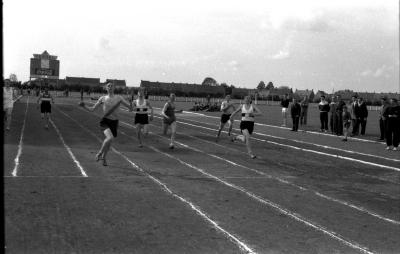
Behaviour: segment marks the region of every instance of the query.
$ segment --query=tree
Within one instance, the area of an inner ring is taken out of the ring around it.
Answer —
[[[274,86],[272,82],[271,81],[267,84],[266,89],[269,90],[270,90],[274,88]]]
[[[228,86],[226,83],[221,83],[220,85],[226,89]]]
[[[17,75],[13,73],[9,75],[9,78],[11,82],[18,82]]]
[[[218,85],[217,81],[214,79],[210,77],[206,77],[202,83],[202,85],[205,85],[214,86]]]
[[[265,89],[265,85],[264,81],[260,81],[257,87],[257,90],[261,90]]]

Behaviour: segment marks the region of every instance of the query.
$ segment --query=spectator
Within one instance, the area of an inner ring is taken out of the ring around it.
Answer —
[[[80,91],[81,100],[82,102],[83,98],[84,91],[82,87]]]
[[[348,110],[346,105],[345,104],[342,108],[343,112],[342,114],[342,118],[341,118],[343,122],[344,139],[341,141],[347,141],[348,134],[351,123],[351,115]]]
[[[319,104],[320,116],[321,128],[321,132],[328,132],[328,113],[330,109],[328,102],[325,100],[325,96],[323,94],[321,97],[321,101]]]
[[[393,150],[398,150],[400,135],[400,107],[398,103],[397,99],[391,97],[390,104],[384,112],[383,113],[384,118],[385,116],[386,122],[386,138],[387,150],[390,150],[392,145],[393,145]]]
[[[293,125],[291,132],[292,131],[298,131],[299,121],[301,111],[301,107],[299,103],[298,103],[296,98],[293,98],[293,102],[291,106],[291,114]]]
[[[361,136],[363,136],[365,135],[367,119],[368,115],[368,110],[366,104],[363,99],[362,97],[358,98],[358,103],[357,101],[358,107],[356,108],[357,124],[357,125],[361,125]]]
[[[343,135],[343,126],[344,128],[343,121],[343,109],[346,105],[344,101],[342,100],[340,95],[337,95],[336,98],[336,118],[337,122],[336,129],[337,132],[335,133],[338,135]]]
[[[305,96],[304,97],[300,104],[301,108],[300,119],[300,125],[307,125],[307,121],[308,105],[309,105],[308,98],[309,97]]]
[[[287,112],[289,105],[290,101],[288,97],[288,94],[285,94],[282,99],[281,101],[282,113],[283,122],[282,126],[286,126],[287,122]]]
[[[331,101],[330,105],[329,103],[330,111],[329,109],[330,115],[330,119],[329,123],[332,135],[333,134],[337,134],[337,125],[336,108],[336,101],[335,96],[332,96]]]
[[[381,100],[381,106],[378,112],[379,113],[379,117],[380,135],[380,139],[379,137],[378,141],[384,141],[385,139],[386,122],[387,122],[385,117],[383,115],[384,111],[388,108],[389,104],[388,105],[387,99],[386,97],[382,97]]]
[[[352,122],[352,131],[351,136],[355,136],[359,134],[359,130],[357,121],[356,110],[357,106],[358,108],[357,99],[357,95],[353,95],[352,97],[352,101],[350,109],[350,111]]]

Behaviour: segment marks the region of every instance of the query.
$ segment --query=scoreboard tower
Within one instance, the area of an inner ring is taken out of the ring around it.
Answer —
[[[30,81],[33,77],[34,79],[45,80],[53,80],[53,82],[57,82],[59,78],[59,68],[60,64],[58,59],[57,61],[57,56],[50,55],[46,50],[41,54],[33,54],[33,58],[30,59]]]

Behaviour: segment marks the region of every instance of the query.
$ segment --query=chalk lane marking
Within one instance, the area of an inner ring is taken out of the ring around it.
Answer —
[[[363,142],[371,143],[384,144],[386,144],[383,142],[376,141],[365,139],[351,137],[348,137],[348,139],[351,139]],[[290,128],[289,127],[285,127],[273,125],[259,123],[255,123],[255,125],[263,126],[268,127],[281,129],[290,130]],[[332,137],[337,137],[334,135],[326,133],[322,133],[314,131],[304,130],[300,130],[303,132],[318,135],[322,135]],[[209,116],[205,114],[188,111],[183,111],[184,113],[193,114],[209,118],[219,119],[219,117],[211,116]]]
[[[225,162],[230,164],[234,166],[240,167],[256,173],[270,179],[272,179],[291,186],[303,191],[309,191],[315,195],[327,200],[349,207],[361,212],[385,221],[396,225],[400,225],[400,221],[384,217],[363,207],[355,205],[345,201],[328,196],[319,192],[296,184],[281,178],[273,176],[258,170],[240,164],[232,161],[213,154],[208,153],[199,149],[195,148],[180,142],[176,141],[174,142],[188,149],[192,150],[196,152],[202,153],[214,158]],[[151,132],[150,133],[160,138],[169,139],[162,136]],[[133,128],[133,126],[125,122],[122,121],[120,122]]]
[[[19,166],[20,162],[19,164],[20,157],[22,153],[23,141],[24,132],[26,124],[26,119],[28,108],[29,103],[29,99],[30,97],[28,96],[26,104],[26,109],[25,111],[23,125],[21,130],[21,134],[18,147],[18,151],[16,156],[14,160],[15,165],[13,171],[12,170],[12,175],[13,177],[17,177],[17,174]]]
[[[88,177],[88,176],[83,168],[72,152],[70,148],[66,143],[59,130],[55,124],[50,118],[49,120],[51,124],[52,124],[58,135],[61,141],[69,154],[76,165],[77,167],[80,171],[83,177]]]
[[[254,134],[273,138],[278,139],[285,140],[297,143],[303,144],[310,145],[323,148],[326,149],[335,150],[352,154],[356,154],[370,157],[382,159],[396,162],[400,162],[400,160],[398,159],[390,158],[376,155],[372,154],[364,153],[351,150],[348,150],[340,148],[330,146],[326,145],[322,145],[305,141],[293,139],[283,138],[285,137],[271,135],[263,133],[258,132],[254,132]],[[181,118],[184,120],[193,122],[200,123],[211,126],[217,126],[214,124],[193,120],[194,119],[189,119]],[[240,129],[236,129],[234,130],[238,130]]]
[[[333,231],[328,230],[314,222],[308,220],[304,218],[299,214],[290,211],[276,203],[264,198],[262,198],[248,191],[242,187],[236,185],[225,181],[215,176],[204,171],[204,170],[184,161],[172,155],[163,152],[152,146],[147,146],[157,152],[177,161],[182,164],[197,171],[222,184],[239,191],[243,193],[253,199],[261,203],[273,208],[279,212],[279,213],[284,214],[299,222],[300,222],[335,239],[344,244],[354,249],[356,249],[364,253],[373,253],[368,248],[361,245],[357,243],[346,239],[337,233]]]
[[[300,147],[283,144],[277,142],[261,139],[255,137],[251,137],[252,139],[263,142],[279,146],[281,146],[297,150],[313,153],[326,156],[347,160],[364,164],[377,167],[394,170],[400,172],[400,168],[398,168],[381,164],[374,163],[357,159],[345,156],[316,151],[314,150],[304,148],[300,148]],[[197,128],[201,128],[214,131],[215,131],[216,133],[217,129],[210,128],[202,126],[200,126],[188,123],[179,121],[176,121],[179,123],[192,126]],[[237,130],[239,129],[234,129]]]
[[[183,202],[189,206],[193,210],[216,229],[219,231],[232,242],[234,243],[243,251],[250,254],[255,254],[256,252],[252,249],[245,243],[237,237],[220,226],[218,223],[211,219],[209,215],[204,212],[198,207],[191,202],[182,197],[176,193],[169,189],[167,185],[151,175],[137,165],[133,162],[127,157],[123,154],[117,150],[115,148],[111,147],[114,153],[118,154],[128,162],[134,168],[148,177],[161,187],[161,189],[165,191],[177,199]],[[63,114],[69,118],[73,121],[80,127],[97,139],[101,144],[102,140],[97,137],[92,131],[90,131],[79,123],[77,121],[61,110],[58,110]],[[82,111],[85,112],[87,111]]]

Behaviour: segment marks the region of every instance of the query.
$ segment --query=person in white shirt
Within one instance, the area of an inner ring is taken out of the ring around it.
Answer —
[[[241,133],[244,135],[239,135],[232,138],[232,141],[239,140],[243,142],[245,142],[248,152],[249,156],[254,159],[257,156],[253,154],[251,147],[250,138],[254,128],[254,116],[257,115],[262,115],[261,111],[254,105],[251,104],[251,97],[247,95],[244,99],[244,104],[240,105],[232,114],[230,118],[232,120],[233,120],[235,115],[240,111],[242,116],[240,125]]]
[[[136,127],[137,136],[139,143],[139,147],[143,147],[142,140],[142,135],[141,133],[143,128],[145,134],[147,135],[148,133],[148,128],[149,120],[152,121],[153,119],[153,109],[148,100],[145,99],[144,95],[144,91],[140,89],[138,92],[138,98],[132,102],[132,106],[135,113],[134,123]],[[150,110],[150,117],[149,119],[148,110]]]
[[[216,138],[216,142],[218,142],[221,132],[227,122],[228,122],[228,136],[232,135],[231,134],[232,129],[233,125],[233,120],[230,119],[230,117],[233,111],[235,111],[235,109],[234,105],[230,101],[231,98],[230,95],[227,95],[225,99],[221,104],[221,109],[222,113],[219,127],[218,132]]]
[[[91,107],[87,107],[83,101],[80,102],[79,105],[91,112],[95,111],[100,105],[103,105],[103,112],[104,114],[100,122],[101,127],[105,136],[105,138],[99,151],[96,155],[96,161],[103,160],[103,165],[107,166],[106,156],[110,148],[112,142],[115,137],[117,137],[117,133],[119,113],[119,108],[121,104],[127,107],[132,112],[132,105],[123,98],[122,96],[114,94],[115,85],[111,82],[108,82],[105,87],[107,91],[107,95],[101,96],[95,104]]]
[[[11,123],[11,119],[13,108],[14,103],[22,97],[17,97],[14,90],[11,86],[11,82],[9,79],[5,79],[3,83],[3,114],[4,122],[6,125],[6,130],[9,131],[10,129]]]

